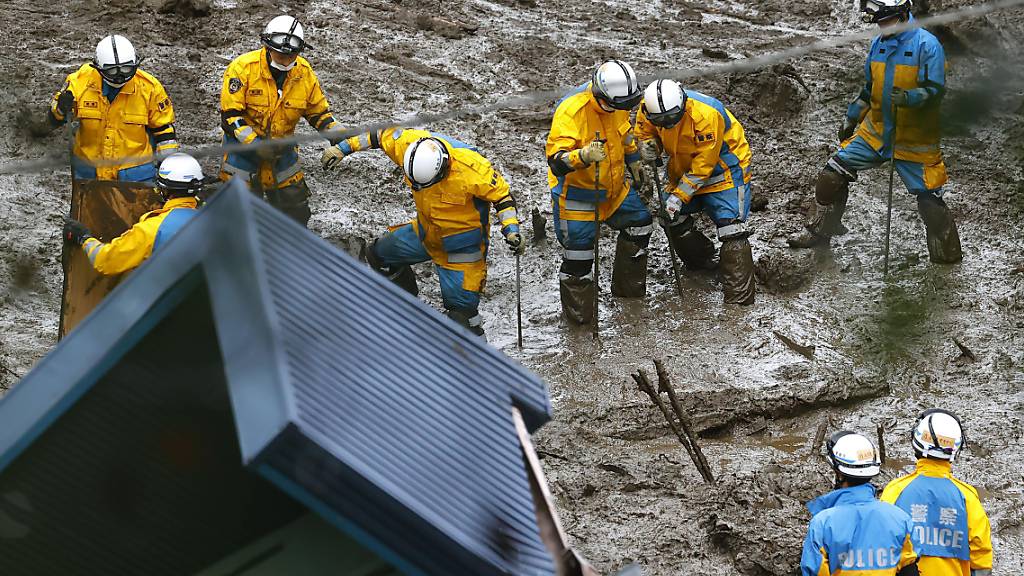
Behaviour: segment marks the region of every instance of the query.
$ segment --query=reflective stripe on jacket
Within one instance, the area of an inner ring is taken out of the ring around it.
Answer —
[[[141,69],[120,89],[108,89],[108,93],[115,93],[111,101],[104,94],[104,83],[98,71],[86,63],[67,77],[64,88],[52,97],[50,113],[57,122],[66,120],[57,108],[57,97],[65,90],[70,90],[75,98],[75,116],[79,122],[74,147],[74,154],[79,162],[96,165],[96,178],[102,180],[118,180],[118,171],[150,163],[154,151],[164,153],[178,148],[173,122],[175,118],[171,102],[164,88],[156,78]]]
[[[322,131],[334,129],[337,125],[318,79],[308,61],[299,55],[294,66],[287,74],[279,95],[276,83],[270,71],[266,49],[262,48],[237,57],[230,63],[224,74],[221,95],[222,128],[229,139],[244,143],[252,143],[256,138],[273,139],[290,136],[294,131],[299,120],[304,117],[315,130]]]
[[[751,151],[742,126],[720,101],[695,91],[685,91],[688,97],[682,119],[672,128],[659,128],[647,120],[643,105],[638,112],[636,120],[636,136],[640,141],[656,139],[669,156],[668,174],[669,178],[668,185],[674,188],[673,193],[686,202],[696,195],[728,190],[750,182]]]
[[[922,458],[917,461],[915,473],[892,480],[881,494],[881,500],[892,503],[909,514],[913,523],[914,546],[921,556],[919,567],[922,576],[971,576],[972,571],[991,570],[993,563],[990,520],[981,504],[976,489],[952,477],[950,461]]]
[[[801,561],[801,576],[894,576],[902,568],[915,562],[917,556],[912,546],[910,517],[896,506],[875,500],[875,487],[869,483],[858,486],[835,490],[808,503],[808,508],[813,515],[804,544]]]
[[[900,107],[896,113],[896,159],[932,165],[940,161],[941,118],[940,105],[945,88],[945,57],[943,48],[935,36],[923,29],[914,29],[889,38],[879,36],[873,41],[865,66],[866,84],[862,98],[870,96],[870,107],[858,128],[857,133],[886,158],[890,157],[894,125],[891,94],[894,86],[906,90],[923,89],[930,96],[913,106]]]
[[[95,238],[88,238],[81,247],[96,271],[105,275],[116,275],[137,267],[154,252],[158,249],[196,214],[197,200],[193,196],[168,200],[162,208],[144,214],[138,223],[118,237],[106,244]]]
[[[639,155],[632,131],[629,111],[616,110],[612,112],[602,110],[592,94],[590,82],[575,89],[559,102],[554,113],[545,151],[546,157],[550,160],[560,153],[565,153],[573,170],[564,175],[556,175],[549,166],[548,183],[552,193],[558,197],[566,220],[593,220],[593,204],[595,197],[600,200],[599,217],[604,220],[611,216],[625,200],[630,188],[625,178],[626,164],[639,160]],[[595,165],[585,165],[579,157],[579,150],[594,140],[598,131],[605,144],[607,159],[599,163],[599,181],[595,187]],[[590,203],[588,209],[583,203]]]

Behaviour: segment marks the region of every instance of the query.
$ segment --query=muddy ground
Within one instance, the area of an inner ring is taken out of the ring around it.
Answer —
[[[940,405],[963,415],[971,442],[955,471],[980,489],[993,523],[998,575],[1024,573],[1022,406],[1024,402],[1024,191],[1021,184],[1022,38],[1024,13],[1013,10],[940,30],[950,61],[945,150],[950,176],[947,199],[959,221],[966,259],[958,266],[929,265],[923,231],[911,198],[898,185],[893,218],[893,272],[887,282],[881,276],[886,170],[864,175],[854,187],[846,222],[851,232],[824,251],[793,252],[784,247],[784,236],[799,229],[816,174],[831,150],[846,103],[857,92],[867,43],[826,51],[756,73],[705,78],[688,86],[721,98],[744,124],[754,150],[756,192],[767,207],[751,216],[762,287],[756,307],[723,307],[714,275],[686,273],[686,299],[674,295],[663,235],[654,235],[648,298],[641,301],[602,300],[600,341],[560,321],[556,279],[559,251],[552,239],[537,243],[523,259],[526,347],[515,349],[513,262],[501,247],[493,252],[483,312],[490,342],[541,374],[551,386],[555,418],[536,438],[550,482],[572,542],[604,572],[638,561],[649,574],[793,575],[808,517],[802,503],[832,486],[827,468],[809,449],[818,424],[870,432],[882,423],[890,457],[882,482],[913,463],[907,440],[913,414]],[[71,1],[54,5],[4,3],[1,72],[10,81],[0,96],[0,159],[28,159],[64,146],[60,134],[34,139],[27,130],[26,109],[38,111],[66,74],[87,59],[101,35],[115,31],[132,38],[148,69],[165,83],[177,109],[179,135],[188,148],[219,142],[218,93],[222,71],[232,57],[255,46],[262,25],[283,9],[306,23],[312,62],[344,123],[357,124],[492,100],[507,93],[579,84],[604,57],[621,57],[647,75],[659,68],[697,67],[785,48],[860,28],[850,2],[656,1],[452,0],[444,3],[378,0],[287,2],[214,0],[211,5],[139,0]],[[0,387],[12,386],[55,342],[60,283],[58,226],[69,196],[67,171],[0,177]],[[302,149],[314,195],[313,230],[342,247],[411,216],[411,203],[395,168],[379,153],[348,159],[340,175],[327,177],[316,166],[320,145]],[[543,150],[552,102],[447,122],[433,127],[475,144],[506,174],[525,214],[534,206],[550,215]],[[705,486],[657,411],[634,388],[627,374],[663,357],[695,422],[718,483]],[[421,266],[419,273],[425,299],[440,306],[435,276]],[[923,7],[936,12],[966,3],[933,1]],[[799,353],[776,334],[813,349]],[[601,253],[611,256],[614,238],[607,235]],[[601,283],[610,281],[610,257]],[[964,356],[954,338],[973,352]]]

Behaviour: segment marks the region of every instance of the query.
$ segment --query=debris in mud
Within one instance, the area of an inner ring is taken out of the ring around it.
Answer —
[[[448,19],[424,13],[416,14],[404,11],[400,11],[396,16],[401,19],[406,19],[412,22],[416,28],[426,31],[433,31],[446,38],[453,39],[460,39],[476,33],[478,29],[478,25]]]
[[[766,193],[765,193],[758,188],[755,188],[752,193],[750,210],[753,212],[761,212],[767,210],[769,203],[769,199]]]
[[[829,418],[827,416],[817,427],[814,437],[807,454],[807,459],[811,459],[821,454],[821,450],[826,432],[830,424]]]
[[[158,14],[175,14],[189,18],[204,17],[209,15],[211,11],[211,6],[208,0],[165,0],[157,9]]]
[[[960,354],[955,361],[961,364],[977,362],[977,358],[975,353],[956,338],[954,336],[953,340],[954,344],[959,348]]]
[[[748,74],[730,76],[727,87],[728,94],[740,97],[753,111],[758,118],[781,118],[788,119],[799,114],[808,100],[811,91],[795,67],[790,64],[780,64],[768,69]]]
[[[714,477],[710,467],[698,443],[687,414],[681,407],[662,362],[656,359],[655,364],[659,380],[659,388],[655,390],[643,369],[639,369],[637,373],[631,375],[640,390],[649,396],[652,401],[659,409],[675,434],[686,450],[692,461],[706,483],[714,484]],[[660,396],[662,392],[668,393],[671,405],[678,421],[678,425],[673,419]]]
[[[730,55],[725,51],[708,48],[702,48],[702,53],[709,58],[719,60],[728,60],[732,59]]]
[[[814,344],[806,346],[798,343],[778,331],[772,330],[773,334],[789,348],[808,359],[813,359],[815,348]]]
[[[546,237],[546,219],[541,214],[538,208],[534,207],[531,213],[531,216],[533,240],[537,242],[544,240]]]
[[[784,293],[798,290],[808,285],[812,280],[816,264],[813,250],[780,250],[776,249],[768,252],[759,257],[755,267],[755,273],[759,286],[770,292],[779,293]]]

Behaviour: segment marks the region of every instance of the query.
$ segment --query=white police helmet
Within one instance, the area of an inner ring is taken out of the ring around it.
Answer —
[[[953,461],[963,446],[964,442],[964,435],[962,426],[958,418],[950,412],[942,409],[930,409],[925,411],[920,415],[912,433],[912,446],[918,458],[926,457]]]
[[[183,153],[174,153],[167,157],[160,164],[157,172],[156,185],[161,194],[166,197],[172,194],[177,196],[198,195],[202,190],[205,179],[199,162],[190,155]]]
[[[869,479],[878,475],[880,471],[880,463],[874,445],[864,436],[851,431],[840,431],[831,436],[827,445],[827,458],[834,470],[842,476],[854,479]]]
[[[130,41],[119,35],[112,35],[104,38],[97,44],[95,58],[93,65],[108,84],[118,88],[124,86],[135,74],[138,68],[138,61],[135,50]]]
[[[403,166],[404,171],[414,190],[420,190],[438,183],[447,176],[450,160],[446,145],[439,138],[427,137],[419,140],[408,147],[404,155]]]
[[[594,72],[592,80],[592,91],[597,99],[613,109],[622,110],[630,110],[637,106],[643,94],[636,76],[630,65],[618,60],[610,60],[600,65]]]

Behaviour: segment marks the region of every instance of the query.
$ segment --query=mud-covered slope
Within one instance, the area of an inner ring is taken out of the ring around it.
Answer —
[[[784,247],[784,236],[800,227],[817,172],[835,146],[834,136],[847,102],[858,90],[867,43],[816,54],[752,74],[705,78],[687,86],[721,98],[745,126],[755,154],[755,187],[767,209],[752,215],[754,252],[764,284],[755,308],[723,308],[714,276],[687,273],[683,302],[674,295],[663,235],[655,233],[647,301],[603,300],[599,342],[560,321],[555,272],[561,255],[552,239],[534,245],[523,259],[525,350],[515,349],[514,266],[496,236],[483,312],[490,341],[548,379],[556,416],[536,439],[567,529],[579,549],[605,571],[637,560],[652,574],[793,574],[807,519],[803,503],[832,485],[826,466],[807,451],[819,422],[869,432],[882,423],[890,457],[882,481],[912,462],[907,440],[914,413],[934,405],[958,410],[966,421],[971,445],[956,466],[957,474],[978,487],[992,517],[999,575],[1024,572],[1021,417],[1024,400],[1024,289],[1022,155],[1021,11],[996,14],[940,30],[950,60],[946,157],[951,179],[947,199],[959,221],[966,261],[952,268],[929,265],[922,226],[911,198],[898,185],[893,216],[893,271],[888,282],[881,275],[887,173],[864,174],[854,186],[846,222],[851,231],[827,251],[796,253]],[[88,57],[99,36],[113,30],[133,38],[149,69],[165,82],[178,111],[178,130],[187,146],[210,146],[219,140],[217,100],[222,70],[232,57],[255,46],[259,28],[283,6],[306,22],[311,59],[340,118],[352,125],[494,100],[510,93],[579,84],[604,57],[622,57],[644,75],[660,68],[698,67],[798,45],[859,28],[849,2],[553,2],[549,0],[455,1],[431,3],[377,1],[271,3],[216,0],[205,17],[162,14],[145,2],[74,3],[4,10],[6,54],[0,67],[16,87],[3,93],[0,158],[30,158],[64,146],[60,133],[37,140],[27,134],[22,106],[38,108],[65,75]],[[14,383],[54,342],[60,285],[58,225],[68,197],[67,172],[0,176],[0,383]],[[348,159],[339,175],[326,176],[316,166],[320,146],[302,148],[314,197],[313,230],[348,249],[411,216],[411,201],[390,161],[374,153]],[[550,214],[543,149],[551,110],[551,104],[466,117],[432,127],[476,144],[506,174],[525,214],[534,206]],[[657,412],[632,386],[628,374],[654,357],[665,358],[719,482],[705,486]],[[424,298],[439,306],[436,278],[427,267],[418,267]],[[815,348],[810,359],[788,347],[775,333]],[[953,338],[971,348],[976,360],[963,357]],[[614,238],[607,235],[601,253],[611,256]],[[933,12],[956,7],[932,1]],[[610,257],[601,284],[609,286]]]

